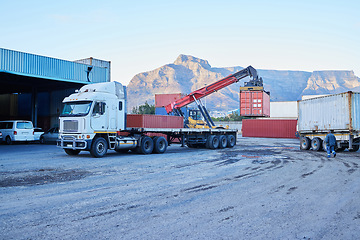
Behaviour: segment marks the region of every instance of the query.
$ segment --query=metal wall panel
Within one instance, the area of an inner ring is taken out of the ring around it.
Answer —
[[[44,78],[48,79],[81,83],[88,83],[87,72],[89,65],[69,61],[47,57],[0,48],[0,71],[26,76]],[[90,71],[89,78],[92,83],[103,82],[107,81],[109,73],[107,69],[102,67],[93,66],[92,70]]]
[[[110,61],[106,61],[98,59],[97,59],[90,57],[85,59],[75,60],[74,62],[90,65],[98,67],[106,68],[108,72],[107,81],[110,82],[111,64],[111,62]]]
[[[352,126],[353,130],[360,131],[360,93],[352,93],[351,105],[352,117]]]
[[[347,93],[343,93],[305,100],[298,101],[298,128],[299,132],[324,132],[328,130],[345,131],[352,129],[356,131],[360,131],[359,118],[360,110],[359,106],[360,102],[359,93],[345,92]]]
[[[296,130],[297,120],[291,119],[242,119],[242,137],[252,137],[273,138],[296,138],[295,134]]]

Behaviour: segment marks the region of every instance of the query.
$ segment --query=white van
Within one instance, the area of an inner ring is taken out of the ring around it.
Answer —
[[[34,141],[34,130],[33,125],[31,121],[19,120],[10,120],[6,121],[0,121],[0,130],[2,133],[2,137],[3,141],[7,144],[11,144],[14,141]]]

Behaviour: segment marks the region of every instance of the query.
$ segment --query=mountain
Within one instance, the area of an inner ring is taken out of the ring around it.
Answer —
[[[215,68],[210,65],[208,61],[188,55],[181,55],[171,64],[167,64],[154,70],[138,74],[132,79],[127,87],[128,97],[128,110],[130,111],[135,106],[142,105],[146,101],[150,104],[154,104],[154,95],[160,93],[183,93],[187,94],[193,91],[243,69],[244,68],[239,66],[235,67]],[[360,81],[359,77],[355,76],[353,71],[319,71],[309,72],[303,71],[257,70],[259,76],[263,77],[265,90],[270,91],[271,101],[294,101],[300,99],[302,95],[321,94],[330,94],[350,91],[360,91]],[[240,81],[206,97],[206,105],[209,110],[226,111],[239,108],[239,87],[250,78],[245,78]]]

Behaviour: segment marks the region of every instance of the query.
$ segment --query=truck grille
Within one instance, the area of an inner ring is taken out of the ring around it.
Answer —
[[[78,130],[78,121],[76,120],[64,120],[64,132],[77,132]]]

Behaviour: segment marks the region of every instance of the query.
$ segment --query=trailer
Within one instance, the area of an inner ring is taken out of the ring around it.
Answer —
[[[356,151],[359,149],[360,141],[360,93],[350,91],[343,93],[330,95],[298,101],[298,132],[300,139],[300,150],[307,150],[311,149],[317,151],[326,150],[324,139],[329,131],[333,132],[337,140],[337,151],[341,151],[347,149],[350,151]]]

